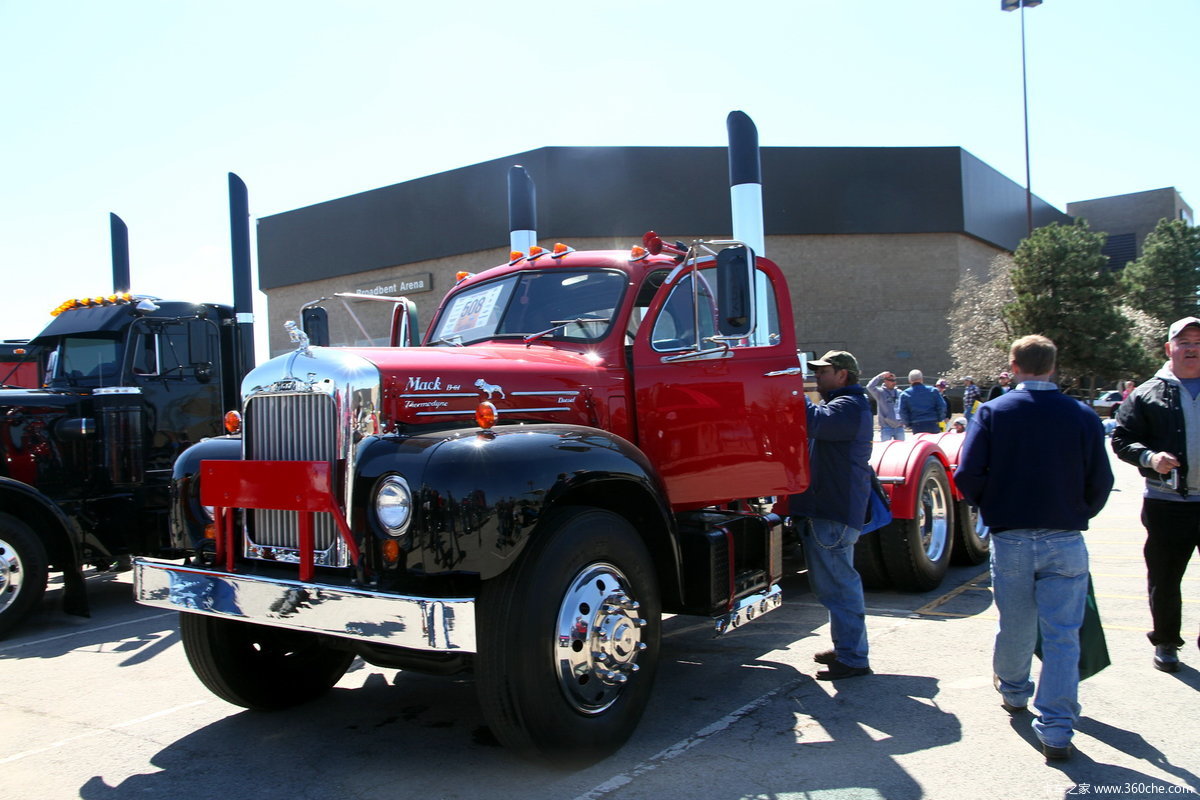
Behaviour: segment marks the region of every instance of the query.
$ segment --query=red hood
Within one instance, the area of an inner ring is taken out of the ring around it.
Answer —
[[[381,372],[384,417],[393,422],[408,424],[473,421],[477,406],[488,399],[497,407],[499,421],[516,418],[596,426],[605,420],[610,396],[625,394],[623,372],[594,351],[574,351],[516,343],[464,347],[364,348],[351,351],[375,364]]]

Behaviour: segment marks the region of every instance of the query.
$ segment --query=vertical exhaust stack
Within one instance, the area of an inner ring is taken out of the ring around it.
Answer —
[[[757,129],[752,120],[743,111],[731,111],[727,118],[729,164],[733,238],[744,242],[759,256],[765,256],[765,238],[763,218],[761,168]]]
[[[255,354],[250,244],[250,225],[247,187],[239,177],[231,171],[228,175],[233,284],[233,304],[241,341],[240,356],[243,375],[255,366]]]
[[[510,240],[511,251],[528,255],[532,246],[537,243],[536,224],[536,191],[533,181],[524,167],[519,165],[515,165],[510,168],[508,175],[508,193]]]
[[[127,226],[119,216],[110,212],[110,234],[112,258],[113,292],[118,294],[130,291],[130,271],[128,233]]]

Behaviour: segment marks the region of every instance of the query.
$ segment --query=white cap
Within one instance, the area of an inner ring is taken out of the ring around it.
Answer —
[[[1169,329],[1168,340],[1172,340],[1181,333],[1185,329],[1190,326],[1196,326],[1200,327],[1200,319],[1193,316],[1189,316],[1172,323]]]

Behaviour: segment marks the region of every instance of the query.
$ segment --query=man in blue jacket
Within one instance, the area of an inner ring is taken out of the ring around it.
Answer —
[[[1034,704],[1039,715],[1031,722],[1047,759],[1069,759],[1074,726],[1078,719],[1079,632],[1084,616],[1089,566],[1082,532],[1104,505],[1113,484],[1101,421],[1088,406],[1061,393],[1051,379],[1056,360],[1056,346],[1048,338],[1036,335],[1020,338],[1011,346],[1010,361],[1017,388],[981,406],[967,433],[954,481],[970,503],[977,506],[991,533],[991,579],[999,621],[993,656],[994,679],[1005,710],[1014,715],[1024,714],[1035,687],[1029,676],[1039,627],[1042,635],[1043,663]]]
[[[811,480],[808,490],[789,499],[789,511],[800,528],[810,584],[819,601],[828,609],[834,649],[813,655],[815,661],[827,667],[815,676],[821,680],[836,680],[870,674],[863,590],[860,576],[853,566],[854,545],[863,527],[870,488],[870,465],[872,426],[870,405],[863,387],[859,383],[860,368],[853,355],[845,351],[828,351],[821,359],[808,362],[813,368],[822,403],[814,404],[806,398]]]
[[[947,416],[947,405],[940,392],[925,385],[923,373],[915,369],[909,372],[909,388],[900,393],[899,406],[900,417],[913,433],[939,433],[939,425]]]

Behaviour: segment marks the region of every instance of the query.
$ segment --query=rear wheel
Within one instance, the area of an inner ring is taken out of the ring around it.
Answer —
[[[888,574],[898,589],[910,591],[929,591],[940,585],[948,568],[953,544],[953,512],[949,481],[943,465],[936,457],[928,457],[920,470],[916,506],[913,519],[894,519],[892,523],[878,531],[881,549]]]
[[[660,600],[652,559],[636,531],[622,516],[604,510],[569,507],[553,511],[541,524],[537,538],[513,568],[483,584],[478,608],[476,682],[482,708],[491,730],[502,743],[526,755],[547,759],[560,766],[576,766],[594,762],[618,749],[632,733],[646,705],[656,671],[660,636]]]
[[[48,574],[48,560],[44,544],[27,524],[8,514],[0,513],[0,637],[16,625],[37,607],[45,592]]]
[[[955,505],[956,514],[955,539],[952,556],[953,563],[968,566],[981,563],[988,558],[990,550],[990,539],[988,528],[983,524],[977,509],[965,500],[959,500]]]
[[[327,646],[319,635],[188,613],[181,613],[180,627],[185,653],[194,672],[204,685],[217,696],[233,704],[256,710],[276,710],[301,704],[324,694],[343,676],[353,660],[353,654]]]
[[[882,590],[890,588],[891,584],[888,576],[880,543],[880,535],[878,530],[859,537],[855,544],[854,559],[854,566],[860,575],[864,589]]]

